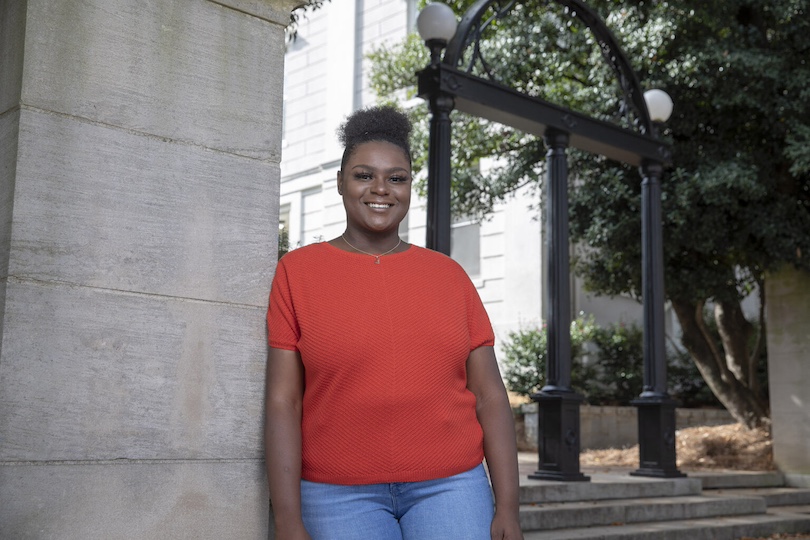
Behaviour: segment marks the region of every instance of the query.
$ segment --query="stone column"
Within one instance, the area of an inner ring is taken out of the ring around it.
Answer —
[[[797,270],[791,266],[787,266],[767,277],[766,284],[766,303],[768,366],[774,460],[791,486],[810,487],[810,338],[810,273]]]
[[[0,539],[267,539],[269,506],[263,470],[262,426],[266,341],[263,318],[276,257],[284,36],[293,0],[0,0],[0,361]]]

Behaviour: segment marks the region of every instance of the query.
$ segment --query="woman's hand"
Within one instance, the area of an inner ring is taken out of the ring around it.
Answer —
[[[492,540],[523,540],[523,536],[520,525],[519,520],[512,516],[508,516],[500,514],[496,511],[492,522],[491,531],[491,536]]]
[[[296,526],[287,528],[275,527],[275,534],[274,538],[277,540],[312,540],[302,523]]]

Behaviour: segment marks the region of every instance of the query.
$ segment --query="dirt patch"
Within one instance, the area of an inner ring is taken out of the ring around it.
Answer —
[[[686,428],[676,432],[676,451],[678,468],[685,470],[710,470],[715,469],[757,471],[765,471],[774,470],[771,436],[769,430],[764,428],[751,430],[738,423],[715,426]],[[639,462],[638,445],[623,449],[588,450],[581,453],[580,464],[586,467],[637,467]]]

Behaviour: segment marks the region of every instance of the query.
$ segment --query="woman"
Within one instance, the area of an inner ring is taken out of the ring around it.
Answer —
[[[522,539],[518,518],[518,479],[515,437],[511,412],[493,351],[494,335],[484,308],[470,280],[458,264],[441,254],[402,242],[397,229],[409,209],[412,179],[409,137],[411,126],[406,116],[387,106],[356,111],[341,128],[340,137],[345,149],[336,184],[348,218],[345,232],[337,238],[291,251],[280,260],[272,287],[268,312],[269,350],[265,436],[268,474],[277,540],[457,540]],[[486,458],[492,490],[481,461]]]

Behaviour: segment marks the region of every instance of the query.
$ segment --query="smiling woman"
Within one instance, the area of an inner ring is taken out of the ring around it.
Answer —
[[[391,143],[380,141],[370,141],[357,145],[344,167],[337,175],[338,191],[342,196],[347,218],[346,232],[340,237],[344,244],[337,246],[362,253],[374,252],[385,255],[395,251],[402,245],[398,235],[399,223],[403,220],[409,209],[411,192],[411,173],[409,160],[401,148]]]
[[[346,210],[346,229],[338,238],[293,250],[279,261],[270,296],[268,315],[269,345],[265,434],[267,467],[277,538],[327,540],[519,539],[517,453],[511,411],[493,351],[494,333],[480,298],[465,271],[448,256],[403,242],[397,232],[409,209],[412,179],[409,137],[411,126],[406,116],[390,107],[357,110],[341,128],[340,137],[346,148],[336,182]],[[492,488],[483,466],[486,457]]]
[[[337,189],[342,198],[347,217],[347,227],[345,233],[330,243],[342,249],[376,256],[379,263],[379,256],[407,249],[398,236],[398,226],[409,210],[412,178],[409,137],[411,126],[407,117],[392,108],[382,107],[357,111],[341,128],[339,135],[345,149],[341,163],[341,169],[337,174]]]

